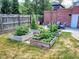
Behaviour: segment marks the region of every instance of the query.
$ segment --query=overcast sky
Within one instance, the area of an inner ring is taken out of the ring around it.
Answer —
[[[79,1],[79,0],[68,0],[63,0],[62,5],[66,6],[67,8],[73,5],[73,2],[74,1],[74,2]],[[24,2],[24,0],[19,0],[19,2]],[[54,1],[52,0],[51,0],[49,1]],[[56,1],[57,0],[55,0],[55,1]]]
[[[24,2],[24,0],[17,0],[20,2]]]
[[[79,0],[67,0],[68,1],[79,1]],[[19,0],[19,2],[24,2],[24,0]],[[51,1],[52,1],[53,0],[51,0]],[[65,1],[66,1],[66,0],[65,0]]]

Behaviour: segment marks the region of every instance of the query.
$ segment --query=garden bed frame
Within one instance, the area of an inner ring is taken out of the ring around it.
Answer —
[[[23,41],[21,42],[28,41],[31,37],[32,39],[32,33],[30,33],[25,35],[19,36],[12,34],[9,35],[9,39],[19,41]]]
[[[40,40],[36,40],[34,39],[30,40],[30,44],[34,46],[36,46],[42,48],[48,48],[48,49],[52,47],[55,42],[58,38],[58,36],[62,33],[60,32],[59,31],[59,35],[55,36],[50,42],[49,44],[44,43],[39,41]]]

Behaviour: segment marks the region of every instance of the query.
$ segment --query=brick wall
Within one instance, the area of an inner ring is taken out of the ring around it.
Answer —
[[[45,11],[44,14],[44,23],[46,24],[51,22],[60,21],[63,23],[64,22],[66,22],[67,26],[71,27],[70,26],[71,22],[71,18],[70,14],[79,14],[79,6],[77,6],[72,8],[66,9],[60,9],[56,11],[51,10],[53,11]],[[78,23],[79,23],[79,22],[78,21]],[[79,26],[79,25],[78,24],[78,26]]]

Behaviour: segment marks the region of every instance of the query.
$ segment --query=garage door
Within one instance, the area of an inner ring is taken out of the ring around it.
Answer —
[[[73,14],[71,20],[71,27],[73,28],[77,28],[78,22],[78,14]]]

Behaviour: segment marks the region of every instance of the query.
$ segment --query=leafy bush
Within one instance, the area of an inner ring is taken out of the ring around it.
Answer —
[[[37,29],[36,17],[35,15],[32,15],[32,20],[31,25],[31,29]]]
[[[47,29],[41,28],[40,30],[40,34],[34,36],[38,38],[39,36],[40,38],[41,39],[48,39],[51,35],[51,34]]]
[[[44,33],[40,33],[39,35],[41,38],[42,39],[48,39],[49,38],[51,34],[48,32],[42,32]]]
[[[49,29],[45,29],[43,26],[39,26],[38,29],[40,32],[39,34],[34,35],[34,39],[39,40],[41,40],[41,42],[48,43],[55,37],[58,30],[58,26],[55,24],[53,24],[49,26]]]
[[[44,31],[46,29],[42,28],[44,27],[39,25],[38,28],[38,29],[40,32],[40,33]]]
[[[49,27],[50,32],[54,32],[58,31],[58,26],[55,24],[51,24]]]
[[[23,25],[19,26],[16,27],[15,35],[22,36],[20,35],[24,35],[29,32],[29,28],[27,26]]]

